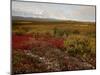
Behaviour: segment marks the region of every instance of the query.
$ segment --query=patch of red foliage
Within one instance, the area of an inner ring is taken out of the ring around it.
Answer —
[[[12,48],[17,49],[21,49],[28,48],[27,43],[30,39],[31,37],[32,39],[32,35],[19,35],[13,34],[12,37]]]
[[[48,45],[49,46],[60,48],[63,48],[64,45],[63,40],[62,38],[57,38],[51,37],[53,38],[49,37],[51,38],[42,37],[44,36],[40,37],[38,37],[38,39],[30,34],[19,35],[13,34],[12,37],[12,48],[15,49],[24,49],[22,50],[26,49],[24,50],[32,49],[34,47],[44,47]]]
[[[59,38],[58,39],[56,38],[52,38],[47,41],[53,46],[59,48],[63,48],[64,46],[63,39]]]

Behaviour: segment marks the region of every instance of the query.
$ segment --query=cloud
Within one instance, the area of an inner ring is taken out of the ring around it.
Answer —
[[[75,20],[90,21],[95,21],[95,6],[89,6],[77,5],[73,5],[65,4],[67,5],[61,4],[56,4],[42,3],[28,2],[24,2],[12,1],[12,12],[13,16],[19,16],[30,17],[45,18],[51,18],[58,19],[71,20]]]

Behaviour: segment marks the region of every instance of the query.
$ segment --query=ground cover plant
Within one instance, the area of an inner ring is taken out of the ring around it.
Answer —
[[[12,23],[12,72],[13,74],[30,73],[48,72],[61,71],[67,71],[80,70],[95,69],[96,67],[96,29],[95,22],[87,22],[69,21],[51,22],[44,21],[40,21],[22,20],[13,20]]]

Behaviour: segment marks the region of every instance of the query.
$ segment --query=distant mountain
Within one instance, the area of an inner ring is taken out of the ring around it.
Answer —
[[[31,22],[29,23],[40,24],[45,24],[50,23],[48,24],[52,23],[55,24],[53,23],[60,24],[66,24],[71,25],[72,24],[76,24],[89,25],[94,24],[95,26],[95,22],[86,22],[78,21],[68,20],[64,20],[51,18],[38,18],[28,17],[16,16],[12,16],[13,23],[16,23],[25,22],[25,25],[27,21],[28,23]]]
[[[64,20],[57,19],[51,18],[38,18],[28,17],[16,16],[12,16],[12,20],[21,20],[34,21],[38,21],[42,22],[40,21],[51,22],[55,22],[62,21],[66,21]]]

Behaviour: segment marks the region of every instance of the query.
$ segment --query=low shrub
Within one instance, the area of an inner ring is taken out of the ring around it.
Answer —
[[[70,55],[74,56],[78,55],[82,56],[86,56],[90,54],[91,56],[91,54],[95,54],[96,49],[95,45],[96,43],[95,42],[95,38],[93,38],[81,35],[72,35],[68,36],[69,37],[65,40],[64,41],[64,46],[66,49],[66,53],[67,51]]]
[[[73,34],[79,34],[81,33],[77,30],[75,30],[74,29]]]

